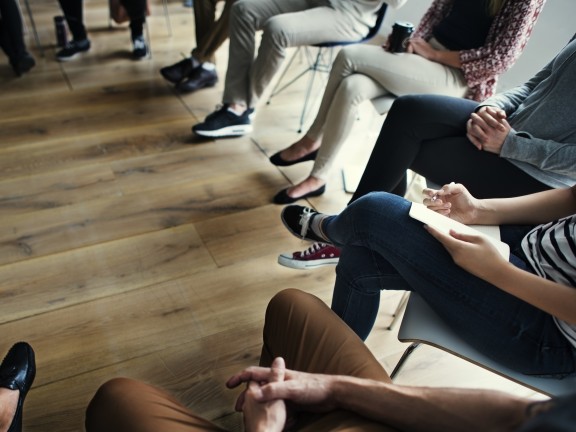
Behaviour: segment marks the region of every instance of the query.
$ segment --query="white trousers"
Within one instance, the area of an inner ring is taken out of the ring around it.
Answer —
[[[418,55],[403,53],[389,53],[379,46],[360,44],[343,48],[338,54],[334,62],[318,113],[306,135],[313,139],[323,139],[311,175],[317,178],[325,180],[342,145],[348,137],[357,116],[358,107],[363,101],[389,94],[396,96],[424,93],[463,97],[468,90],[462,72],[458,69],[430,61]],[[446,49],[433,39],[429,42],[437,49]]]

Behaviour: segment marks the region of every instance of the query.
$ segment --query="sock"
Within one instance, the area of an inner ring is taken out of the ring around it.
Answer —
[[[312,219],[309,226],[313,233],[324,240],[328,243],[331,243],[331,240],[327,236],[324,231],[322,226],[323,222],[328,216],[324,214],[318,213]]]
[[[215,63],[205,62],[201,64],[202,68],[208,71],[214,71],[215,69]]]

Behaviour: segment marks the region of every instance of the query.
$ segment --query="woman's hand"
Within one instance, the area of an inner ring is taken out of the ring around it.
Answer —
[[[410,38],[408,45],[407,52],[419,55],[431,61],[436,61],[437,53],[439,51],[432,47],[428,42],[421,38]]]
[[[506,138],[511,129],[509,124],[506,119],[506,113],[499,108],[491,106],[484,106],[475,113],[472,113],[470,118],[467,123],[467,136],[474,146],[480,150],[488,151],[492,153],[499,154]]]
[[[441,232],[429,226],[425,226],[425,229],[442,244],[450,254],[457,265],[472,274],[482,279],[490,282],[493,276],[503,268],[510,264],[502,256],[491,242],[485,236],[459,233],[451,229],[449,235]]]
[[[438,190],[430,189],[427,188],[423,190],[424,197],[423,204],[430,209],[465,224],[474,224],[480,205],[480,201],[473,197],[467,189],[461,184],[456,184],[452,182]]]
[[[286,405],[283,399],[279,398],[270,399],[266,401],[262,400],[262,383],[252,380],[248,381],[247,389],[243,393],[241,411],[243,412],[245,429],[248,432],[269,432],[282,431],[286,422]],[[280,383],[284,381],[285,375],[285,367],[284,360],[278,356],[272,364],[268,378],[270,383]]]

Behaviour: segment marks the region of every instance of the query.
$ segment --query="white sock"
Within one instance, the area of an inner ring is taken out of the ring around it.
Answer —
[[[214,71],[215,69],[215,63],[205,62],[201,64],[202,68],[208,71]]]
[[[322,223],[327,216],[328,215],[320,214],[321,213],[314,215],[314,216],[311,221],[309,229],[311,229],[314,234],[323,239],[328,243],[332,243],[331,242],[323,231],[322,227]]]

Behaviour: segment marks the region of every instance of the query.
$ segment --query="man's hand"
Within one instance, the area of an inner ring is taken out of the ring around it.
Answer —
[[[285,401],[280,398],[276,398],[264,401],[262,397],[262,384],[256,381],[252,380],[248,382],[247,388],[243,394],[241,410],[243,412],[245,429],[248,432],[279,432],[283,430],[287,418]],[[284,361],[280,356],[273,361],[268,378],[270,383],[280,383],[284,381],[285,375],[285,366]]]
[[[293,402],[301,410],[317,412],[326,412],[335,409],[332,391],[332,385],[338,378],[330,375],[304,373],[286,369],[283,381],[270,381],[271,368],[257,367],[249,367],[230,378],[226,384],[230,388],[234,388],[244,383],[252,381],[260,383],[259,389],[253,395],[257,401],[264,402],[279,399]],[[236,404],[236,409],[241,410],[245,396],[245,392],[240,395]]]
[[[492,153],[499,154],[506,138],[511,129],[506,119],[506,113],[502,110],[496,107],[490,106],[484,106],[475,113],[472,113],[470,118],[467,123],[467,136],[474,146],[480,150],[488,151]]]

